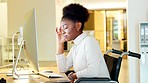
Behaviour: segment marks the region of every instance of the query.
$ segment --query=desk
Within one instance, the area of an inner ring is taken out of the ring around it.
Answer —
[[[5,74],[1,74],[2,72],[6,72],[11,68],[3,68],[5,69],[0,69],[0,78],[5,78],[7,83],[56,83],[56,81],[62,81],[62,80],[66,81],[64,80],[68,81],[68,80],[67,76],[63,73],[60,73],[58,74],[65,75],[65,78],[49,78],[39,75],[30,75],[29,74],[30,78],[34,78],[35,77],[33,76],[38,77],[40,78],[30,79],[17,79],[19,80],[13,79],[13,77],[12,76],[8,76]],[[56,67],[56,62],[42,62],[44,63],[40,63],[40,68],[41,72],[43,70],[53,70],[54,73],[58,73],[57,66]],[[116,83],[118,82],[104,81],[96,81],[98,82],[94,81],[90,81],[90,83]],[[86,81],[82,81],[84,82],[79,82],[82,83],[86,83]]]
[[[65,78],[49,78],[39,75],[29,75],[29,78],[33,78],[31,79],[13,79],[13,76],[7,76],[6,74],[2,74],[2,73],[0,74],[0,78],[2,78],[6,79],[6,82],[9,83],[46,83],[46,82],[50,83],[54,82],[58,80],[59,81],[65,80],[68,81],[68,79],[64,73],[60,73],[58,74],[65,75]],[[50,69],[48,70],[53,70],[53,72],[58,73],[57,68],[58,67],[40,67],[40,70],[45,70]],[[9,70],[7,69],[0,69],[0,73],[1,72],[6,72]]]

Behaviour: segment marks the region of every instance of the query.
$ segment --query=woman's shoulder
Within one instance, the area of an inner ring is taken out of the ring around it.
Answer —
[[[85,39],[86,42],[96,42],[96,40],[93,36],[89,36],[89,34]]]

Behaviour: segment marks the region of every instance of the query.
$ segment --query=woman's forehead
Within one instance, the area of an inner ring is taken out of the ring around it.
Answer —
[[[73,24],[73,21],[72,21],[68,19],[62,19],[60,23],[62,25],[66,25]]]

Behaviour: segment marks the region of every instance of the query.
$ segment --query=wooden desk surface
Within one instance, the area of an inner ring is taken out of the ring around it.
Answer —
[[[6,72],[11,68],[7,69],[9,68],[0,69],[0,78],[2,78],[6,79],[6,83],[52,83],[54,80],[54,82],[58,80],[58,81],[67,80],[68,80],[68,79],[64,73],[58,73],[57,67],[55,66],[51,67],[40,67],[41,72],[43,70],[53,70],[54,73],[57,73],[65,76],[65,78],[49,78],[39,75],[29,75],[29,78],[31,79],[14,79],[13,76],[8,76],[7,77]],[[5,73],[3,73],[4,71]]]

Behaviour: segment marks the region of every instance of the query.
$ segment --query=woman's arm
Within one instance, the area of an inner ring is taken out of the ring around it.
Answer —
[[[66,57],[65,58],[64,54],[56,55],[56,60],[57,58],[56,62],[57,60],[57,65],[60,72],[65,72],[69,70],[73,65],[72,52],[71,53],[72,48]]]

